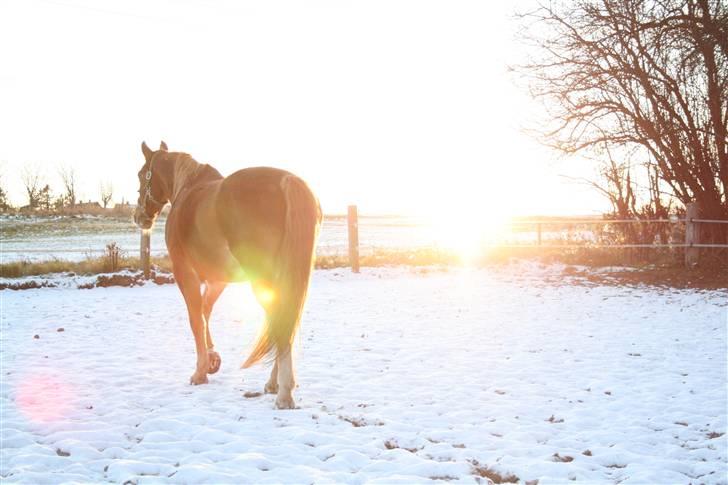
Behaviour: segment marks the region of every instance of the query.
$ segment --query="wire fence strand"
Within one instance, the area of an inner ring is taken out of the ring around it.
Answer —
[[[539,239],[531,243],[492,243],[482,244],[482,248],[536,248],[540,249],[559,248],[607,249],[632,248],[673,249],[688,248],[708,248],[713,249],[728,248],[728,244],[698,243],[689,244],[681,243],[658,243],[648,244],[644,243],[626,244],[605,244],[589,242],[578,243],[542,244]],[[560,226],[587,225],[629,224],[671,223],[675,224],[687,222],[709,224],[728,224],[728,220],[683,218],[681,219],[618,219],[610,220],[606,219],[600,220],[591,219],[523,220],[512,221],[506,226],[521,226],[528,225],[535,226],[539,233],[542,226],[562,225]],[[36,254],[103,254],[107,250],[94,248],[80,249],[71,248],[59,249],[52,249],[23,249],[21,253]],[[378,223],[377,226],[392,227],[419,227],[424,224],[410,223],[397,224],[393,223]],[[167,253],[164,249],[153,250],[154,255],[162,255]],[[3,250],[2,253],[16,253],[21,252]]]

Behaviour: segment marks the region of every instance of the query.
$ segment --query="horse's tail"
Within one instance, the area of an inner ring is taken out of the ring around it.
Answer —
[[[294,175],[288,174],[281,179],[281,187],[286,205],[285,230],[275,262],[276,268],[270,290],[270,301],[266,310],[267,316],[264,329],[259,336],[251,354],[241,367],[247,368],[267,356],[275,349],[278,356],[289,351],[298,327],[306,298],[311,272],[315,258],[315,246],[318,230],[321,220],[321,211],[318,201],[304,181]]]

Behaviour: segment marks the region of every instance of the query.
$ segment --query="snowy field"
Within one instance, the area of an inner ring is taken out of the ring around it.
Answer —
[[[83,290],[65,288],[2,292],[1,475],[3,483],[397,483],[449,480],[470,483],[506,480],[528,483],[727,483],[726,388],[726,344],[728,299],[725,293],[580,284],[556,267],[517,264],[478,270],[367,269],[360,276],[343,271],[317,271],[297,345],[298,382],[296,411],[276,411],[273,396],[260,394],[270,370],[261,366],[240,370],[262,317],[245,286],[228,287],[212,314],[212,332],[224,364],[207,386],[193,387],[187,384],[195,363],[193,343],[181,297],[175,285]]]

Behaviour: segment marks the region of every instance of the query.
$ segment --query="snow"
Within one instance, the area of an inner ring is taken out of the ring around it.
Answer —
[[[440,480],[487,483],[484,470],[544,484],[573,480],[596,483],[727,483],[728,449],[726,410],[728,298],[724,292],[594,285],[562,272],[564,268],[523,263],[478,269],[366,269],[357,276],[345,270],[316,271],[297,346],[297,410],[276,411],[273,396],[243,397],[262,390],[269,368],[240,369],[263,318],[246,285],[229,286],[214,309],[211,329],[224,364],[205,387],[187,385],[194,366],[194,346],[181,297],[175,285],[79,290],[67,287],[0,292],[2,307],[1,453],[0,475],[4,483],[81,483],[109,481],[119,483],[421,483]]]
[[[125,269],[116,272],[82,275],[70,272],[64,273],[49,273],[41,275],[34,275],[18,277],[0,277],[0,288],[4,285],[11,289],[34,283],[39,287],[74,289],[84,289],[94,287],[98,282],[100,278],[124,277],[135,279],[143,279],[142,271]],[[160,273],[166,276],[170,273]]]

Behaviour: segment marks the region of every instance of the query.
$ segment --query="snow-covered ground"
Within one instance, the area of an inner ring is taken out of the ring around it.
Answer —
[[[214,310],[211,329],[224,364],[205,387],[187,385],[194,363],[193,344],[180,294],[174,285],[84,290],[61,288],[2,292],[1,462],[2,483],[116,482],[147,483],[415,483],[439,480],[486,483],[485,475],[542,484],[578,481],[593,483],[726,483],[728,460],[726,428],[726,343],[728,300],[725,293],[576,284],[558,268],[520,264],[476,270],[367,269],[355,276],[344,270],[316,272],[297,347],[298,377],[297,410],[276,411],[273,396],[259,395],[270,370],[261,366],[239,370],[263,316],[244,285],[229,287]]]

